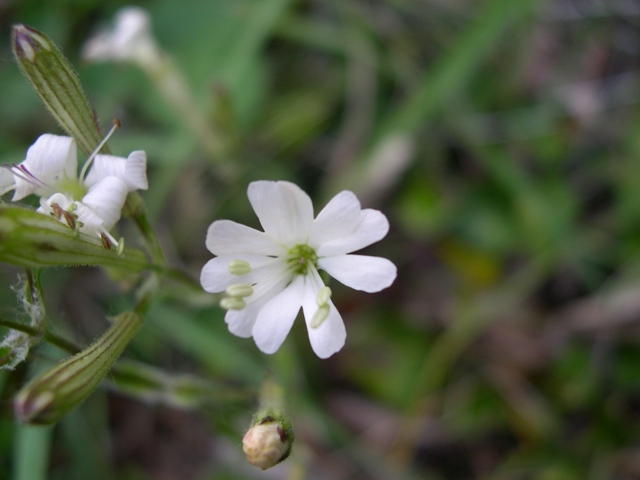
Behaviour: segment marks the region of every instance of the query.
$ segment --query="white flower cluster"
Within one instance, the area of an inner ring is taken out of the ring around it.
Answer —
[[[75,141],[71,137],[44,134],[28,149],[26,158],[22,163],[15,165],[6,165],[0,172],[0,195],[15,189],[12,201],[18,201],[33,193],[40,196],[39,212],[52,215],[82,232],[108,239],[114,245],[118,244],[109,232],[119,219],[128,193],[138,189],[147,189],[146,162],[146,155],[144,151],[134,151],[126,158],[102,154],[93,155],[88,159],[81,172],[77,173],[77,149]]]
[[[312,348],[319,357],[326,358],[340,350],[345,343],[346,331],[342,318],[331,300],[331,290],[323,282],[318,270],[323,270],[346,286],[366,292],[377,292],[391,285],[396,276],[396,265],[384,258],[351,254],[380,240],[387,234],[389,227],[388,219],[378,210],[363,209],[353,192],[344,191],[336,195],[315,218],[310,197],[296,185],[285,181],[256,181],[249,185],[248,196],[265,232],[227,220],[216,220],[208,229],[206,247],[216,256],[202,268],[201,283],[207,292],[226,292],[221,305],[228,309],[225,319],[231,332],[241,337],[253,337],[259,349],[266,353],[274,353],[284,341],[300,309],[303,311]]]

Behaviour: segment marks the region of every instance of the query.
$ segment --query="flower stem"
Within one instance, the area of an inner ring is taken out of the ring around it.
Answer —
[[[14,329],[35,337],[39,336],[43,334],[43,340],[64,350],[69,353],[74,354],[80,351],[80,348],[72,342],[65,339],[57,335],[45,330],[44,333],[38,329],[33,327],[1,318],[0,319],[0,326]]]

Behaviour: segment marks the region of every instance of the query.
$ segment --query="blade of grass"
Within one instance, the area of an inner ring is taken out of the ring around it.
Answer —
[[[232,85],[236,84],[240,76],[244,74],[248,66],[253,60],[273,31],[281,16],[293,2],[295,0],[270,0],[257,3],[250,17],[239,32],[237,40],[229,49],[230,53],[227,58],[231,59],[223,73],[223,77]]]
[[[527,19],[543,3],[539,0],[523,0],[515,2],[511,0],[491,0],[477,16],[477,20],[465,30],[451,48],[449,54],[445,55],[425,73],[422,80],[416,90],[408,94],[405,99],[396,109],[385,116],[386,120],[377,128],[373,143],[368,155],[359,161],[352,164],[339,175],[331,178],[328,192],[338,191],[347,185],[357,193],[366,187],[371,178],[370,165],[377,149],[393,136],[400,134],[413,134],[427,122],[446,107],[448,99],[465,87],[471,81],[474,72],[500,42],[504,41],[506,33]]]

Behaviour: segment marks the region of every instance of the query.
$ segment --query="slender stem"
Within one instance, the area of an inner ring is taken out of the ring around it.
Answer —
[[[62,349],[72,354],[78,353],[81,350],[76,344],[48,331],[43,332],[36,328],[16,322],[0,318],[0,325],[9,328],[20,331],[34,337],[42,336],[43,340]]]
[[[166,265],[166,261],[156,235],[148,220],[144,211],[143,202],[139,195],[134,192],[128,194],[126,206],[132,219],[141,233],[146,245],[148,251],[154,263],[161,265]]]

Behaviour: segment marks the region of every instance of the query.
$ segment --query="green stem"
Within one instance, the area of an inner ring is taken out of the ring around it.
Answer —
[[[123,214],[128,215],[133,221],[142,235],[147,250],[154,264],[160,265],[163,269],[166,265],[166,261],[154,230],[153,229],[147,219],[143,200],[137,192],[131,192],[128,196],[123,210]]]
[[[48,331],[43,332],[36,328],[16,322],[0,318],[0,325],[8,328],[20,331],[34,337],[40,336],[42,335],[43,340],[62,349],[72,354],[78,353],[80,349],[76,344]]]

